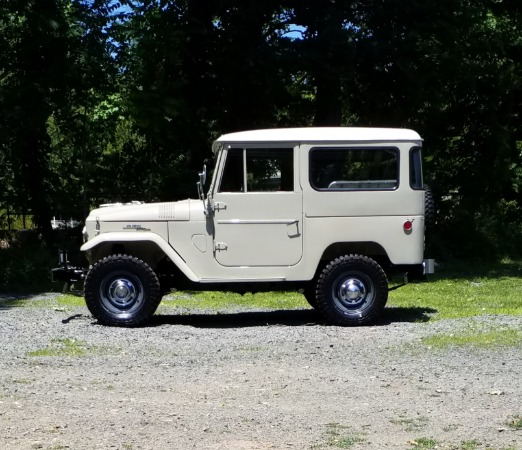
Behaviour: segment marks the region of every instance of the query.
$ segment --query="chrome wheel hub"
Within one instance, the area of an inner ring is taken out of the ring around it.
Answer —
[[[339,288],[339,299],[343,302],[350,304],[356,304],[362,301],[366,297],[367,293],[366,287],[362,281],[354,278],[351,278],[344,281]]]
[[[138,309],[139,309],[144,299],[144,288],[139,278],[127,273],[125,274],[122,273],[115,277],[108,277],[101,283],[100,290],[100,295],[101,301],[107,311],[114,314],[129,314]]]
[[[366,274],[356,271],[341,273],[336,279],[332,286],[332,294],[333,300],[337,307],[342,310],[344,314],[353,315],[357,315],[371,306],[375,298],[375,295],[371,279]]]
[[[108,293],[110,298],[116,303],[120,304],[122,306],[133,302],[136,297],[136,289],[134,285],[129,280],[123,279],[120,279],[113,281],[109,287]]]

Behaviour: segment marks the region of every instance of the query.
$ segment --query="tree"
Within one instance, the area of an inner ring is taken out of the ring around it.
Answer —
[[[31,211],[35,223],[46,239],[50,239],[51,225],[50,219],[56,211],[65,212],[78,207],[78,185],[68,183],[78,178],[81,165],[77,161],[87,159],[85,143],[97,138],[86,139],[92,131],[85,128],[85,115],[101,91],[109,85],[108,75],[111,71],[106,34],[107,17],[114,8],[110,1],[64,0],[9,0],[0,4],[0,116],[2,132],[1,149],[11,175],[5,189],[12,193],[9,203],[23,212]],[[60,145],[56,145],[57,133],[61,133]]]

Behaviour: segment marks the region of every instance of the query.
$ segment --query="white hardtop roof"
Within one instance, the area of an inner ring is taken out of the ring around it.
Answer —
[[[237,132],[223,135],[217,139],[216,143],[243,143],[262,142],[266,143],[273,142],[289,142],[296,143],[311,142],[315,143],[322,142],[382,142],[413,141],[418,142],[423,140],[418,133],[410,129],[394,128],[382,128],[336,127],[309,127],[307,128],[280,128]]]

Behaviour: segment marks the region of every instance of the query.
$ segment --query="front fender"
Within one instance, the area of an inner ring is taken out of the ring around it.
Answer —
[[[80,250],[85,252],[94,249],[99,246],[107,243],[136,242],[150,242],[156,244],[187,277],[191,281],[197,282],[200,281],[199,279],[180,256],[164,239],[155,233],[147,232],[110,232],[100,234],[87,242],[81,246]]]

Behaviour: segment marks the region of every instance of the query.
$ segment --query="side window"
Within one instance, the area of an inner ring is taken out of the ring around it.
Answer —
[[[423,189],[424,186],[423,183],[422,162],[421,149],[420,147],[413,147],[410,151],[410,165],[409,163],[410,170],[410,185],[412,189]]]
[[[293,149],[288,148],[284,149],[246,149],[247,162],[246,166],[247,170],[247,192],[272,191],[293,191],[294,187],[293,160]]]
[[[399,156],[398,149],[394,148],[315,148],[310,151],[309,158],[309,174],[311,186],[317,190],[384,190],[397,189],[399,182]]]
[[[219,192],[252,192],[275,191],[294,191],[294,175],[293,148],[288,148],[252,149],[228,149],[227,155]]]

